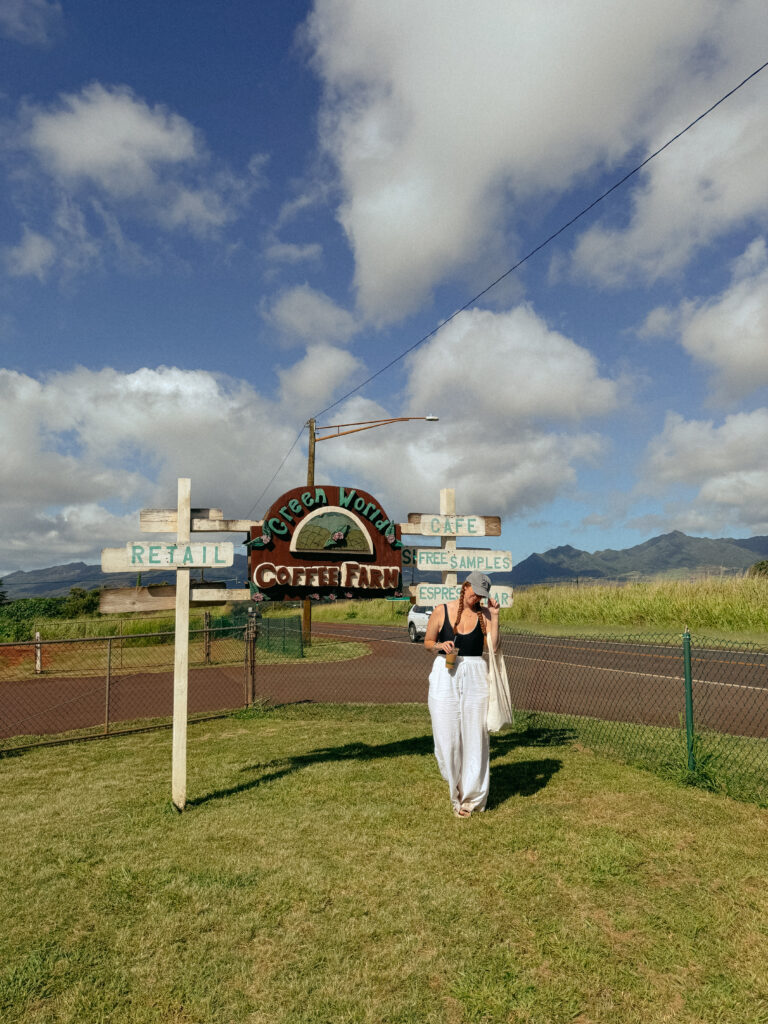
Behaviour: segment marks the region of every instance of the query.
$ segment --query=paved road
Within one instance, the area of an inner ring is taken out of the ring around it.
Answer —
[[[682,647],[504,634],[503,643],[514,703],[518,708],[588,716],[615,721],[678,727],[684,707]],[[277,702],[313,701],[390,703],[426,701],[428,676],[432,659],[421,643],[411,644],[403,627],[314,623],[317,646],[335,640],[364,640],[372,653],[349,661],[257,666],[255,694]],[[694,708],[697,728],[768,738],[768,653],[694,648],[692,660]],[[15,681],[0,676],[0,737],[58,732],[104,725],[107,698],[104,678],[45,677]],[[113,728],[130,719],[170,715],[172,708],[172,674],[167,672],[123,674],[110,680],[109,711]],[[245,676],[243,666],[190,669],[190,713],[242,706],[245,699]]]
[[[506,659],[514,703],[520,708],[583,715],[617,721],[678,727],[685,703],[682,641],[675,645],[503,634],[502,647]],[[693,698],[696,729],[713,729],[745,736],[768,737],[768,652],[694,647],[692,651]],[[318,632],[356,638],[375,637],[389,642],[392,647],[409,644],[401,627],[367,627],[350,624],[318,624]]]

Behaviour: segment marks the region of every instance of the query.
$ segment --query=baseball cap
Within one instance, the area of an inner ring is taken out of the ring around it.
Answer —
[[[473,571],[468,576],[466,582],[469,583],[474,593],[479,596],[486,598],[490,597],[491,580],[489,576],[478,571]]]

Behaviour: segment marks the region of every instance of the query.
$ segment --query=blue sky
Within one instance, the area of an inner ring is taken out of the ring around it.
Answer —
[[[191,476],[193,504],[219,506],[230,517],[261,516],[273,499],[306,478],[306,431],[271,486],[266,487],[310,415],[330,424],[392,416],[436,414],[440,421],[387,427],[318,445],[317,481],[353,485],[374,493],[394,518],[436,510],[440,487],[455,487],[459,511],[503,516],[503,546],[516,560],[563,543],[590,550],[628,546],[673,529],[710,537],[768,533],[768,185],[768,68],[580,221],[364,389],[356,386],[414,344],[768,59],[768,25],[762,0],[580,0],[576,3],[494,0],[475,6],[456,0],[185,3],[0,0],[0,431],[0,574],[68,561],[96,561],[100,550],[137,535],[139,509],[174,504],[176,476]]]

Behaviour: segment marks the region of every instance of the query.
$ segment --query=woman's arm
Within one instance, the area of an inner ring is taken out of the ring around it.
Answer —
[[[499,602],[489,597],[488,606],[486,610],[488,615],[488,635],[489,649],[495,653],[499,648],[500,639],[499,634],[499,613],[500,607]]]
[[[442,606],[437,606],[433,610],[429,618],[424,643],[425,649],[437,653],[441,652],[446,653],[453,649],[454,645],[453,641],[448,641],[440,642],[437,638],[442,624],[440,620],[443,613]]]

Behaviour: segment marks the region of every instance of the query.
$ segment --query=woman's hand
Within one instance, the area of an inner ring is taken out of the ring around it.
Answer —
[[[492,597],[488,599],[488,608],[492,616],[498,617],[500,608],[500,603]]]
[[[434,646],[434,650],[442,653],[447,654],[455,648],[455,643],[449,640],[441,642],[436,641]]]

